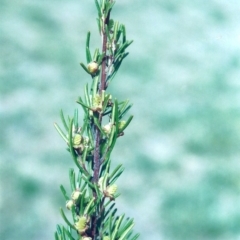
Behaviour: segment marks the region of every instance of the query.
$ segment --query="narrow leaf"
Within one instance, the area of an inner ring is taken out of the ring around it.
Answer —
[[[131,115],[126,122],[124,126],[121,130],[122,133],[127,127],[129,125],[133,118],[133,116]]]
[[[90,32],[87,33],[86,44],[86,48],[89,48],[90,42]]]
[[[95,0],[95,3],[98,13],[99,18],[101,15],[101,11],[100,6],[98,2],[98,0]]]
[[[56,129],[62,138],[63,138],[66,143],[68,143],[68,140],[66,136],[59,126],[58,125],[57,123],[54,123],[54,125]]]
[[[62,121],[64,127],[67,132],[68,130],[68,126],[65,120],[64,115],[62,109],[60,112],[60,117]]]
[[[69,196],[68,198],[67,193],[64,187],[63,186],[62,184],[60,187],[60,189],[61,191],[66,200],[69,200]]]
[[[88,47],[86,47],[86,57],[87,63],[93,62],[92,61],[92,57],[90,51]]]
[[[124,240],[124,238],[125,238],[128,233],[129,235],[129,233],[132,229],[134,225],[134,223],[132,223],[125,231],[121,236],[119,239],[120,240]]]
[[[78,128],[78,111],[79,110],[75,109],[74,114],[74,122],[75,132]]]
[[[76,189],[76,185],[75,174],[74,169],[69,169],[69,178],[72,191],[75,191]]]
[[[82,63],[80,63],[80,64],[85,71],[89,74],[91,75],[91,74],[88,70],[86,66]]]
[[[65,215],[63,210],[64,209],[60,208],[60,213],[64,220],[71,228],[76,229],[74,225],[70,223],[70,222]]]

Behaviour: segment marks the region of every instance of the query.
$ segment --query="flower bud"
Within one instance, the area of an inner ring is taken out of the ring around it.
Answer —
[[[119,121],[118,126],[119,132],[121,132],[124,128],[126,124],[126,121]]]
[[[93,108],[97,111],[101,111],[102,109],[102,99],[100,95],[98,94],[96,94],[93,98]]]
[[[115,184],[108,186],[105,192],[106,196],[111,197],[109,198],[113,198],[115,193],[116,193],[117,189],[117,185]]]
[[[106,134],[110,134],[111,132],[112,127],[112,123],[110,123],[106,124],[104,127],[103,125],[103,130]]]
[[[89,220],[87,216],[79,216],[77,222],[76,221],[74,225],[76,229],[79,233],[84,233],[88,228],[87,224]]]
[[[105,236],[104,235],[103,240],[110,240],[110,237],[109,236]]]
[[[73,192],[71,196],[71,198],[73,201],[77,201],[79,197],[81,194],[82,193],[78,190],[77,190]]]
[[[85,236],[80,239],[82,240],[92,240],[92,238],[90,237]],[[110,239],[109,238],[109,240],[110,240]]]
[[[72,200],[68,200],[66,203],[66,208],[69,210],[71,210],[74,205],[74,201]]]
[[[94,74],[98,71],[98,67],[99,67],[97,63],[95,61],[91,61],[93,62],[90,62],[87,66],[88,71],[92,74]]]
[[[75,145],[79,145],[81,143],[82,137],[80,134],[76,134],[73,138],[73,144]]]

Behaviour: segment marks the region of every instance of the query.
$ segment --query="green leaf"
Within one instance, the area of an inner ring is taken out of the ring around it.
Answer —
[[[118,115],[120,115],[119,119],[121,119],[133,105],[131,104],[127,105],[124,105],[123,108],[121,108],[120,112],[119,110],[120,114]]]
[[[132,229],[134,225],[134,223],[133,223],[121,234],[121,238],[120,236],[119,240],[124,240],[127,234],[129,234]]]
[[[109,178],[110,180],[109,179],[109,184],[112,185],[119,177],[123,172],[124,170],[125,169],[121,166],[123,165],[119,165],[113,172],[110,176]]]
[[[111,117],[114,117],[114,123],[118,123],[119,121],[119,113],[118,106],[118,102],[115,98],[114,104],[115,108],[115,112],[114,116]],[[118,130],[118,126],[116,129]]]
[[[62,228],[62,234],[63,240],[66,240],[66,236],[63,225]]]
[[[112,237],[112,227],[113,229],[112,223],[114,216],[114,210],[113,212],[109,217],[109,225],[108,223],[109,229],[109,233],[110,239],[114,239]]]
[[[114,22],[114,26],[113,39],[116,41],[114,42],[118,42],[116,40],[118,29],[119,31],[119,22]]]
[[[81,105],[82,105],[82,106],[84,110],[85,111],[92,110],[92,108],[83,103],[82,99],[80,97],[78,101],[76,101],[76,102]]]
[[[64,117],[63,111],[61,109],[60,114],[60,116],[64,127],[67,132],[68,132],[68,128],[69,129]]]
[[[57,234],[61,236],[62,234],[62,230],[60,225],[58,225],[56,226],[57,232]]]
[[[86,84],[84,88],[84,92],[86,104],[89,106],[90,106],[90,99],[88,87],[88,84]]]
[[[67,193],[64,187],[62,186],[64,185],[60,185],[60,189],[62,193],[66,200],[66,201],[69,200],[69,196],[68,198]]]
[[[98,30],[99,30],[99,34],[101,34],[101,22],[99,18],[95,19],[97,20]]]
[[[134,235],[134,237],[129,240],[136,240],[140,235],[141,234],[138,234]]]
[[[114,20],[112,19],[110,19],[108,25],[108,29],[111,30],[114,26]]]
[[[86,114],[84,118],[84,122],[80,132],[81,135],[83,135],[87,126],[89,123],[88,113],[84,113]]]
[[[92,205],[94,202],[95,198],[92,198],[92,199],[85,208],[84,213],[84,214],[88,215],[86,214],[89,214],[89,211],[92,206]]]
[[[108,39],[108,43],[112,43],[112,39],[110,35],[110,31],[111,31],[106,23],[105,28],[106,34]],[[108,48],[110,52],[110,55],[113,55],[113,52],[111,47]]]
[[[54,237],[55,235],[55,240],[59,240],[57,232],[55,232]]]
[[[124,126],[121,130],[122,133],[127,127],[129,125],[133,118],[133,115],[131,115],[126,122]]]
[[[105,56],[104,53],[103,54],[99,54],[98,56],[97,63],[100,65],[102,62],[103,57]]]
[[[91,88],[92,92],[92,97],[94,98],[98,91],[99,80],[99,76],[98,75],[94,77],[92,83],[92,90]]]
[[[99,54],[99,49],[96,49],[94,53],[93,60],[93,61],[97,62]]]
[[[113,124],[110,136],[108,142],[108,147],[111,148],[113,147],[113,143],[114,143],[117,136],[116,131],[116,126],[114,125]]]
[[[63,210],[64,209],[60,208],[60,213],[62,217],[68,226],[69,226],[74,229],[76,229],[74,225],[70,223],[70,222],[65,215]]]
[[[109,102],[109,100],[111,95],[109,94],[105,94],[104,100],[103,103],[102,111],[104,112],[105,111],[107,106]]]
[[[85,181],[86,181],[89,186],[93,189],[95,190],[95,188],[94,184],[93,184],[88,180],[90,179],[86,179],[88,178],[83,175],[82,177],[84,180]]]
[[[86,57],[87,63],[88,63],[92,62],[92,59],[90,51],[88,47],[86,47]]]
[[[126,29],[124,25],[121,25],[122,31],[122,43],[125,43],[126,41]]]
[[[67,240],[75,240],[72,236],[70,232],[66,229],[63,227],[64,234],[65,233],[68,237],[69,239]]]
[[[84,209],[85,201],[84,201],[86,193],[87,190],[85,188],[83,192],[82,190],[82,192],[79,204],[79,215],[83,215],[84,211]]]
[[[86,66],[82,63],[80,63],[80,64],[85,71],[89,74],[91,75],[91,74],[88,70]]]
[[[90,32],[87,33],[86,48],[86,57],[87,63],[88,63],[92,62],[92,58],[91,53],[89,49],[90,47],[89,48],[90,42],[90,34],[91,36]]]
[[[90,46],[90,32],[87,33],[86,44],[86,48],[89,48]]]
[[[69,178],[72,191],[75,191],[76,189],[76,182],[74,169],[70,168],[72,169],[69,169]]]
[[[108,84],[110,83],[117,73],[118,70],[121,65],[121,64],[123,60],[128,54],[129,53],[121,53],[121,54],[116,57],[118,58],[115,58],[114,63],[114,71],[108,76],[107,80]]]
[[[99,18],[101,17],[101,11],[100,6],[98,2],[98,0],[95,0],[95,4],[97,9]]]
[[[134,41],[132,39],[131,41],[127,41],[120,46],[122,47],[119,48],[115,57],[117,58],[117,55],[123,53],[128,46]]]
[[[58,125],[57,123],[54,123],[54,125],[56,129],[60,135],[64,140],[67,144],[68,142],[68,140],[66,135],[65,134]]]
[[[75,109],[74,114],[74,122],[75,132],[78,128],[78,111],[79,110]]]
[[[77,181],[76,184],[76,188],[80,189],[82,181],[81,174],[81,173],[82,172],[78,171]]]
[[[128,99],[124,101],[119,103],[119,107],[120,105],[119,109],[119,113],[120,113],[124,111],[124,109],[128,106],[129,100]],[[120,115],[121,114],[119,114],[119,115]]]
[[[106,138],[107,136],[107,135],[103,130],[98,119],[98,116],[93,116],[95,126],[96,125],[97,126],[103,136],[104,135]]]
[[[124,217],[124,213],[123,215],[119,216],[115,223],[114,230],[112,235],[112,239],[116,239],[115,238],[117,235],[119,229],[122,221]]]

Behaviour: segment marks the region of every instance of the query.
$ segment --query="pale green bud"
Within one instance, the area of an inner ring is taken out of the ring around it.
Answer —
[[[102,110],[102,99],[100,95],[98,94],[96,94],[93,98],[93,108],[98,111]]]
[[[99,67],[97,63],[95,61],[91,61],[93,62],[90,62],[87,66],[88,71],[92,74],[94,74],[98,71],[98,67]]]
[[[72,200],[68,200],[66,203],[66,208],[69,210],[71,210],[74,205],[74,201]]]
[[[77,190],[73,192],[71,196],[71,197],[73,201],[77,201],[79,197],[81,194],[82,193],[78,190]]]
[[[103,240],[110,240],[110,237],[109,236],[105,236],[104,235]]]
[[[110,134],[111,132],[112,127],[112,123],[110,123],[106,124],[104,127],[103,125],[103,130],[106,134]]]
[[[108,186],[105,192],[106,195],[110,197],[114,197],[115,192],[116,194],[117,189],[117,185],[115,184]]]
[[[73,145],[77,145],[75,146],[80,145],[82,138],[83,137],[79,134],[76,134],[73,138]]]
[[[74,225],[75,227],[79,233],[84,233],[88,228],[87,223],[89,222],[89,218],[86,216],[79,216],[77,222],[76,221]]]
[[[82,240],[92,240],[92,238],[90,237],[85,236],[80,239]],[[110,240],[110,239],[109,238],[109,240]]]
[[[118,126],[119,132],[121,132],[124,128],[126,124],[126,121],[119,121]]]

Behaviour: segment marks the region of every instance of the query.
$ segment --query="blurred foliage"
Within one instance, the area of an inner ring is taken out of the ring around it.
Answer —
[[[166,1],[120,0],[114,12],[115,17],[127,25],[129,38],[136,40],[130,48],[131,54],[123,65],[121,73],[117,76],[119,82],[109,87],[115,96],[119,94],[129,96],[134,104],[134,120],[129,128],[124,141],[120,140],[113,155],[117,162],[123,162],[126,168],[124,178],[120,179],[119,189],[122,193],[119,209],[136,219],[136,231],[141,233],[140,239],[189,240],[212,239],[225,240],[238,239],[240,235],[240,160],[240,82],[240,36],[239,32],[240,26],[239,4],[234,0],[225,1],[213,0],[206,3],[200,0]],[[95,7],[87,1],[58,1],[2,0],[0,10],[0,92],[1,96],[0,107],[1,134],[0,149],[1,154],[0,169],[1,184],[0,215],[0,239],[53,239],[53,233],[60,216],[55,205],[60,205],[63,200],[57,186],[67,181],[66,169],[72,165],[71,160],[67,153],[63,151],[63,144],[55,131],[53,124],[58,118],[60,108],[70,114],[73,110],[71,105],[76,96],[81,95],[86,81],[85,75],[78,63],[84,59],[85,51],[79,47],[84,45],[86,32],[90,29],[96,33],[97,26],[94,21],[86,22],[89,16],[95,16]],[[93,36],[93,46],[99,44]]]

